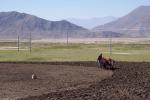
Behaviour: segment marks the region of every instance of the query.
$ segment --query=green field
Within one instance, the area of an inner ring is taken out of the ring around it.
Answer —
[[[109,45],[107,44],[72,44],[66,45],[68,44],[42,43],[32,43],[32,52],[30,53],[27,47],[28,44],[24,43],[22,43],[20,44],[22,51],[21,49],[18,53],[17,48],[16,50],[6,49],[0,49],[0,61],[43,61],[41,62],[46,61],[96,61],[97,58],[100,53],[104,53],[102,54],[106,57],[111,57],[116,60],[119,61],[150,61],[150,44],[113,44],[112,47],[112,55],[110,55],[109,50]],[[1,42],[0,44],[0,48],[5,47],[15,47],[17,46],[16,43],[6,42],[8,43]]]

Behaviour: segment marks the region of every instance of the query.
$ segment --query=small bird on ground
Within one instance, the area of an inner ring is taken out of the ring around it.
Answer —
[[[33,80],[37,79],[37,75],[33,74],[32,73],[32,78]]]

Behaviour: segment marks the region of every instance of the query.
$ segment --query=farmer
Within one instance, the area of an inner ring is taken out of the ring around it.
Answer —
[[[102,53],[98,56],[97,61],[98,67],[100,67],[100,62],[102,58]]]

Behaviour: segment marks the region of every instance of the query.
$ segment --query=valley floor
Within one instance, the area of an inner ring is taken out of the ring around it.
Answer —
[[[119,43],[128,44],[132,43],[133,45],[133,43],[138,44],[150,44],[150,38],[112,38],[112,43]],[[110,39],[111,38],[77,38],[79,39],[73,38],[69,38],[68,41],[70,43],[88,43],[86,44],[91,43],[99,43],[97,44],[109,43]],[[48,43],[46,42],[53,43],[66,43],[67,41],[67,39],[65,38],[61,39],[43,39],[39,40],[41,39],[37,40],[33,40],[33,42],[40,43]]]
[[[150,44],[150,37],[146,37],[148,38],[112,38],[112,43],[117,43],[130,44],[134,44],[132,43],[139,44]],[[105,43],[103,44],[109,43],[110,39],[111,38],[68,38],[68,42],[71,43],[88,43],[86,44],[91,43],[96,43],[101,44]],[[58,39],[33,39],[32,42],[35,43],[67,43],[67,38],[62,38]],[[18,41],[17,38],[15,39],[4,39],[6,40],[0,39],[0,42],[16,42]],[[25,42],[29,42],[29,39],[20,39],[20,41]]]

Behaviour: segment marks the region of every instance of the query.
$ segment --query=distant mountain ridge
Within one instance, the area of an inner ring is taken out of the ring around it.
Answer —
[[[28,14],[24,13],[20,13],[15,11],[9,12],[0,12],[0,39],[16,39],[19,34],[20,38],[29,38],[31,33],[32,39],[40,39],[59,38],[66,38],[67,36],[70,38],[91,38],[108,37],[112,36],[113,37],[150,37],[150,6],[140,6],[125,16],[122,17],[118,19],[103,25],[98,26],[90,30],[77,25],[65,20],[57,21],[51,21],[40,18],[33,15]]]
[[[112,16],[108,16],[106,17],[101,17],[86,19],[77,19],[73,18],[67,19],[69,21],[75,24],[86,28],[91,29],[98,25],[102,25],[115,20],[118,18]]]
[[[21,13],[14,11],[11,12],[0,12],[0,38],[15,38],[19,35],[23,38],[28,38],[30,33],[32,34],[32,38],[62,38],[66,37],[67,31],[70,37],[84,37],[88,36],[89,32],[90,31],[84,28],[71,23],[65,20],[57,21],[51,21],[47,20],[31,15],[25,13]]]
[[[130,37],[150,37],[150,6],[141,6],[137,8],[130,13],[125,16],[122,17],[115,21],[102,25],[98,26],[93,29],[96,32],[100,32],[109,31],[119,33],[123,35],[123,36]]]

